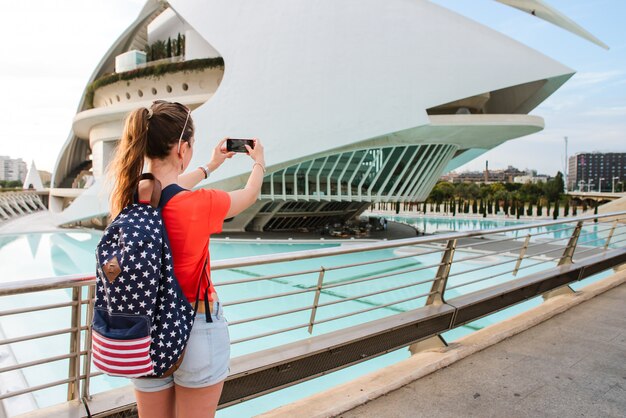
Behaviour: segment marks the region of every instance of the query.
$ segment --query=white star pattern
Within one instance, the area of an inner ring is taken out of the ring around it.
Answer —
[[[174,278],[171,250],[161,235],[165,233],[159,209],[149,209],[144,205],[133,204],[126,207],[118,217],[107,227],[96,251],[98,284],[96,288],[95,306],[105,313],[120,313],[124,319],[135,315],[139,318],[149,317],[149,331],[152,338],[149,353],[157,375],[170,368],[178,358],[189,336],[194,319],[193,312]],[[122,272],[110,282],[101,268],[111,257],[116,257]],[[115,314],[108,318],[115,322]]]

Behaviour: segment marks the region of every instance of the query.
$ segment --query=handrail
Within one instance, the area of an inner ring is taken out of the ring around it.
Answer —
[[[274,254],[217,260],[211,262],[211,271],[277,263],[302,260],[361,252],[415,245],[435,243],[452,239],[469,238],[488,235],[492,235],[515,231],[539,228],[548,226],[581,221],[589,221],[617,216],[626,215],[626,211],[622,211],[605,214],[591,215],[563,220],[558,220],[503,227],[486,230],[469,231],[418,237],[379,242],[375,242],[320,249],[299,251],[287,253]],[[95,275],[69,275],[31,280],[14,281],[6,283],[0,283],[0,296],[71,287],[80,282],[84,284],[92,284],[95,280]]]
[[[626,215],[626,210],[607,214],[591,215],[563,220],[558,220],[513,226],[503,227],[486,230],[469,231],[401,239],[389,241],[360,244],[323,249],[308,250],[270,255],[254,256],[212,261],[211,270],[219,270],[232,268],[292,261],[346,254],[422,244],[426,244],[453,239],[468,238],[487,235],[491,235],[519,230],[533,229],[548,226],[581,221],[590,221],[597,219]]]
[[[272,299],[299,297],[298,304],[231,321],[231,327],[277,317],[286,318],[274,322],[281,329],[258,330],[256,335],[248,334],[254,327],[233,339],[233,345],[292,331],[308,329],[311,334],[314,326],[373,311],[384,309],[377,317],[394,315],[406,308],[413,312],[427,307],[449,305],[444,296],[444,292],[503,276],[496,285],[522,280],[514,278],[518,271],[550,262],[554,271],[557,260],[560,266],[572,263],[574,257],[579,260],[581,254],[593,252],[599,253],[583,260],[598,258],[599,255],[617,254],[615,260],[598,262],[604,266],[623,259],[626,253],[622,245],[618,250],[615,245],[625,241],[620,236],[626,234],[626,225],[614,221],[611,228],[598,227],[589,233],[598,234],[610,231],[610,237],[591,236],[586,243],[578,239],[584,221],[620,217],[626,220],[626,211],[607,214],[473,231],[450,233],[430,236],[279,254],[214,261],[212,271],[230,270],[239,274],[250,274],[256,277],[215,282],[215,286],[234,286],[251,282],[280,283],[278,290],[257,296],[225,301],[224,306],[229,306]],[[89,397],[89,379],[102,373],[91,370],[90,319],[94,294],[95,275],[72,275],[0,284],[0,297],[58,289],[72,289],[71,301],[51,301],[46,305],[0,310],[0,317],[59,308],[70,308],[72,312],[70,327],[0,340],[0,346],[63,334],[71,334],[69,353],[1,367],[0,372],[18,371],[26,367],[69,359],[69,370],[67,379],[16,391],[0,394],[0,400],[60,384],[68,384],[68,400]],[[326,266],[310,267],[294,271],[282,267],[278,274],[262,275],[239,269],[246,267],[397,248],[408,247],[406,252],[396,253],[392,256],[387,252],[363,261]],[[515,269],[487,273],[478,279],[458,282],[457,276],[516,262]],[[466,245],[456,245],[460,239],[498,235],[521,230],[529,232],[518,237],[501,239],[493,239]],[[450,272],[452,265],[498,255],[481,266]],[[532,236],[560,233],[567,230],[574,230],[571,234],[555,239],[527,244]],[[540,230],[531,234],[531,230],[562,224],[573,224],[567,227],[549,231]],[[549,281],[553,288],[563,285],[558,276],[540,279]],[[570,281],[584,277],[584,263],[578,267],[579,275],[565,277]],[[574,254],[575,247],[599,242],[600,244]],[[473,252],[473,255],[454,260],[455,251]],[[519,242],[499,248],[498,242],[525,240],[524,246]],[[403,259],[427,255],[431,258],[398,262]],[[521,265],[521,261],[531,259],[542,260],[537,263]],[[316,320],[316,312],[327,308],[326,314]],[[563,253],[544,260],[542,256],[555,252]],[[88,286],[89,293],[84,298],[82,286]],[[473,290],[467,295],[478,294],[487,289]],[[311,311],[310,319],[305,323],[304,313]],[[480,251],[471,248],[491,243]],[[317,285],[311,285],[312,276],[317,275]],[[434,263],[433,256],[439,252],[441,259]],[[525,249],[534,247],[540,250],[527,253]],[[87,305],[87,315],[81,312],[82,305]],[[332,276],[327,275],[332,271],[345,273]],[[449,277],[455,280],[453,285],[447,285]],[[592,262],[589,271],[598,271]],[[331,308],[346,303],[338,311]],[[374,283],[376,287],[364,287],[370,283]],[[311,299],[301,297],[311,293]],[[320,301],[322,292],[327,298]],[[428,276],[437,268],[435,276]],[[430,288],[422,286],[431,283]]]

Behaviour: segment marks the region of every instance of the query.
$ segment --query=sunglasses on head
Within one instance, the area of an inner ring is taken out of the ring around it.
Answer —
[[[191,110],[189,108],[188,110],[184,125],[179,138],[178,143],[177,150],[177,154],[180,154],[181,140],[182,142],[183,135],[185,131],[187,123],[188,122]]]

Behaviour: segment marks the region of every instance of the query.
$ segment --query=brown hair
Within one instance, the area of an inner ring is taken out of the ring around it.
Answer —
[[[109,174],[114,181],[114,185],[110,200],[110,218],[117,216],[123,208],[131,203],[143,170],[145,156],[151,159],[164,159],[169,155],[171,148],[177,146],[182,131],[182,140],[187,142],[194,136],[194,126],[191,117],[187,120],[189,109],[180,103],[161,101],[155,101],[150,108],[140,108],[131,112],[126,119],[124,129],[109,170]]]

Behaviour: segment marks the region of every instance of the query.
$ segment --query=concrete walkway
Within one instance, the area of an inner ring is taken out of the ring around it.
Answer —
[[[342,414],[341,418],[448,417],[626,417],[626,283],[619,286],[530,329],[368,403]]]

